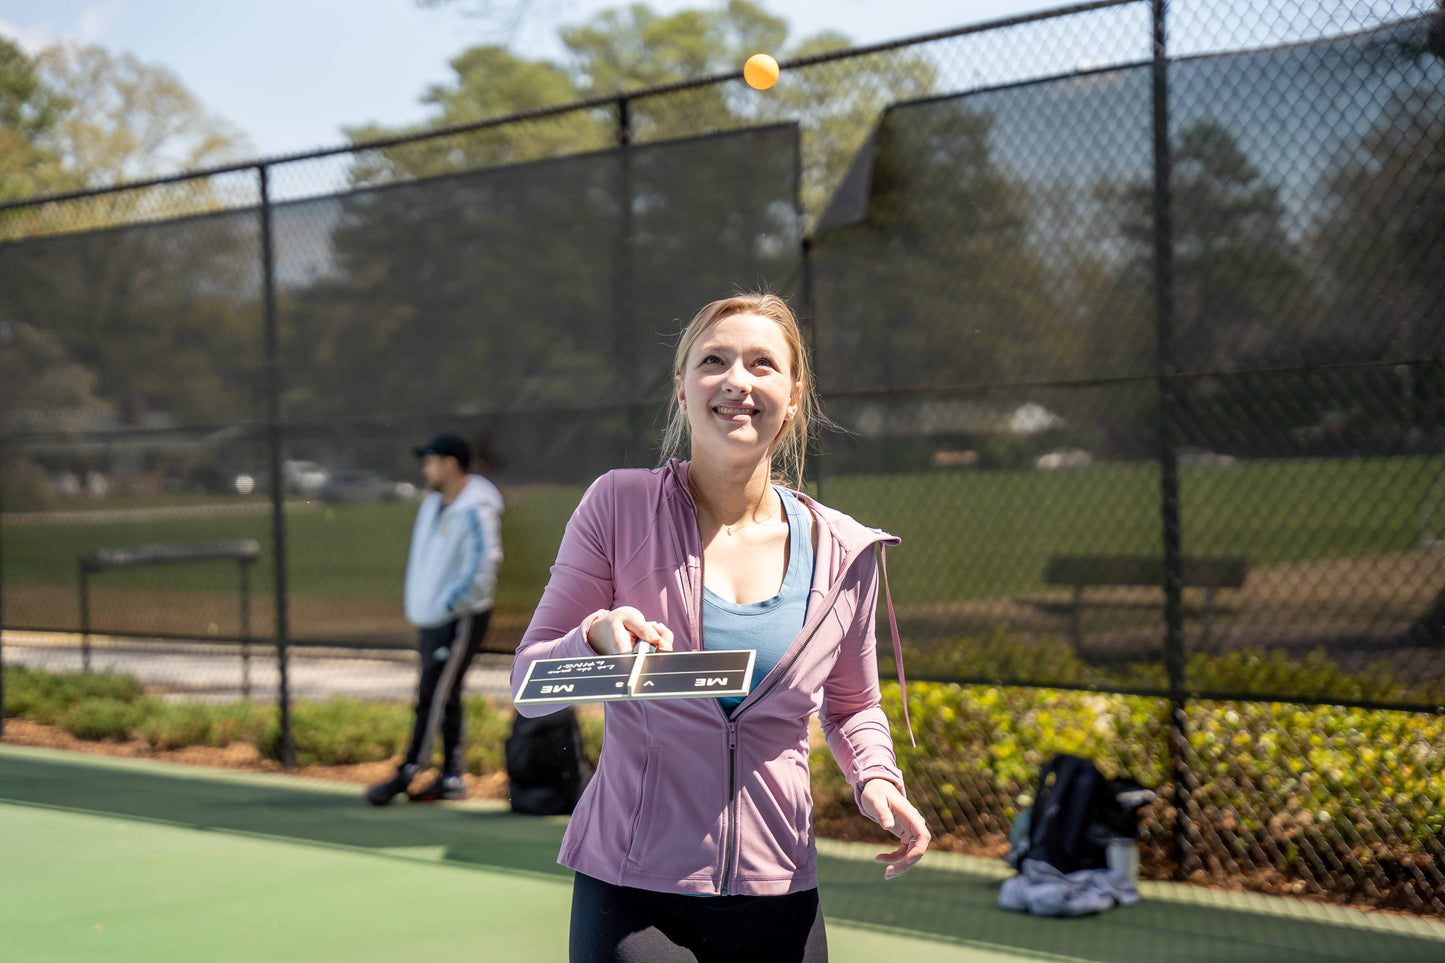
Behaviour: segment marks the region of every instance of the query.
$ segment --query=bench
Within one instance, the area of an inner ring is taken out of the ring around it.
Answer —
[[[1082,645],[1081,611],[1085,603],[1084,590],[1090,588],[1115,587],[1164,587],[1166,580],[1164,561],[1161,556],[1119,556],[1063,555],[1050,558],[1044,572],[1044,583],[1053,586],[1072,586],[1071,635],[1076,650]],[[1248,569],[1247,559],[1241,557],[1195,557],[1183,559],[1182,582],[1184,587],[1204,589],[1204,602],[1200,611],[1203,635],[1202,645],[1207,645],[1210,634],[1215,595],[1219,589],[1243,587]]]
[[[107,570],[159,565],[170,565],[214,561],[234,561],[238,564],[243,698],[249,699],[251,692],[250,663],[250,585],[249,568],[260,559],[260,545],[254,538],[194,544],[143,545],[130,547],[97,549],[79,557],[79,592],[82,668],[87,673],[91,668],[91,643],[90,580],[93,575]]]

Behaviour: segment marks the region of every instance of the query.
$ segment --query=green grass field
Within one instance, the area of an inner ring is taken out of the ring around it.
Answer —
[[[554,862],[565,819],[515,816],[495,803],[367,808],[353,785],[0,746],[0,959],[39,963],[154,961],[406,961],[432,959],[556,961],[566,958],[571,873]],[[934,852],[901,880],[884,884],[873,844],[820,841],[819,878],[832,960],[979,963],[1166,963],[1172,961],[1315,963],[1439,960],[1445,952],[1445,923],[1159,882],[1142,884],[1142,903],[1084,920],[1037,919],[995,908],[1002,864]]]
[[[904,538],[894,562],[900,601],[915,602],[987,597],[1036,589],[1047,557],[1060,552],[1159,552],[1159,477],[1153,465],[1104,465],[1068,471],[1017,471],[823,477],[826,502]],[[1223,468],[1184,468],[1182,476],[1185,551],[1195,554],[1243,554],[1255,565],[1306,559],[1370,555],[1410,548],[1416,540],[1422,507],[1440,464],[1432,457],[1247,463]],[[288,513],[287,532],[292,591],[354,600],[399,592],[415,505],[408,503],[324,507]],[[97,547],[159,542],[195,542],[250,537],[269,545],[271,523],[266,515],[89,524],[32,524],[5,527],[5,581],[18,585],[73,585],[78,555]],[[544,585],[563,527],[582,492],[581,486],[535,485],[508,489],[503,534],[507,554],[499,602],[505,606],[529,607]],[[210,565],[104,573],[106,585],[229,590],[236,584],[232,566]],[[257,585],[269,585],[270,573],[261,565]]]

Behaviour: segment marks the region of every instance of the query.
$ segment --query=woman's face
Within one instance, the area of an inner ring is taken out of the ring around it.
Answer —
[[[790,369],[788,345],[781,327],[773,320],[756,315],[735,314],[716,322],[692,347],[677,385],[678,399],[685,407],[691,431],[694,455],[702,451],[734,459],[765,457],[786,422],[795,415],[802,392]]]

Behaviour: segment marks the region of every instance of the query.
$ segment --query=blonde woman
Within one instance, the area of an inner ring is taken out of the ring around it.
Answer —
[[[886,716],[880,707],[874,632],[881,548],[898,540],[820,504],[799,491],[809,424],[817,415],[815,390],[797,321],[783,299],[751,293],[709,303],[686,327],[674,357],[675,401],[660,469],[612,471],[592,483],[567,526],[548,585],[521,644],[511,673],[514,693],[534,660],[629,653],[640,639],[665,650],[750,648],[758,652],[752,690],[745,699],[692,699],[608,703],[599,769],[576,807],[558,861],[575,870],[570,946],[574,961],[827,960],[826,937],[818,901],[808,760],[808,721],[815,713],[862,812],[898,838],[898,848],[877,857],[893,880],[923,856],[930,839],[924,820],[906,798]],[[518,707],[526,715],[554,711],[548,707]]]

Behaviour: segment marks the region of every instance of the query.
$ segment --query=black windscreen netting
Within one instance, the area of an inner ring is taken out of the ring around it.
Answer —
[[[236,562],[97,571],[85,600],[76,579],[81,559],[100,549],[256,538],[268,550],[269,506],[261,488],[267,454],[256,423],[264,417],[263,332],[261,315],[260,218],[252,209],[0,245],[0,469],[3,473],[4,611],[7,627],[76,630],[87,620],[94,631],[231,639],[271,632],[269,550],[250,572],[251,605],[243,606]],[[44,640],[9,637],[21,657]]]
[[[412,448],[443,428],[490,436],[509,502],[495,644],[513,643],[544,582],[564,522],[586,482],[612,466],[653,464],[676,334],[699,307],[743,284],[795,294],[801,289],[797,127],[776,126],[499,168],[274,206],[274,272],[280,339],[290,636],[297,639],[410,645],[412,633],[401,618],[400,591],[419,478]],[[4,411],[5,617],[8,625],[72,630],[83,622],[75,577],[80,558],[97,549],[252,538],[264,549],[249,583],[254,616],[242,627],[236,570],[212,563],[98,573],[88,611],[93,631],[228,639],[274,633],[260,214],[248,210],[0,244],[0,398]]]
[[[798,129],[785,125],[500,168],[283,205],[275,213],[280,318],[285,360],[286,456],[298,480],[311,471],[315,510],[292,521],[293,633],[300,638],[353,638],[410,644],[398,602],[419,475],[411,449],[442,429],[487,436],[503,465],[497,477],[506,497],[503,566],[490,645],[506,649],[515,643],[546,580],[563,524],[586,483],[609,468],[654,464],[676,336],[700,306],[748,284],[796,294],[801,284],[800,226],[796,202]]]
[[[276,214],[278,278],[281,284],[288,415],[295,422],[374,419],[421,414],[445,416],[495,410],[572,409],[587,417],[602,408],[665,400],[658,392],[670,378],[670,340],[698,307],[742,284],[770,284],[782,290],[796,289],[799,272],[796,127],[782,126],[735,134],[626,149],[497,169],[285,205]],[[579,459],[570,476],[591,477],[600,463]],[[524,473],[532,452],[513,450],[514,471]],[[549,439],[537,437],[538,456]]]
[[[1040,681],[1162,683],[1160,419],[1180,464],[1184,557],[1221,561],[1186,577],[1184,607],[1192,686],[1224,692],[1265,683],[1278,693],[1342,696],[1359,688],[1343,676],[1373,671],[1372,697],[1421,699],[1429,645],[1439,645],[1445,558],[1439,551],[1442,432],[1441,324],[1445,322],[1445,93],[1445,68],[1424,17],[1343,38],[1170,63],[1167,74],[1172,154],[1172,310],[1159,351],[1151,68],[1148,64],[889,108],[825,215],[815,243],[819,379],[846,434],[833,435],[822,463],[825,497],[904,536],[896,582],[905,620],[931,645],[920,671]],[[1141,558],[1132,567],[1076,557]],[[1260,684],[1259,659],[1279,663]],[[1340,671],[1302,671],[1332,661]]]
[[[4,429],[10,433],[89,430],[125,430],[247,421],[264,415],[264,397],[259,379],[263,355],[260,298],[260,222],[256,210],[246,210],[179,220],[0,244],[0,316],[5,326]]]

